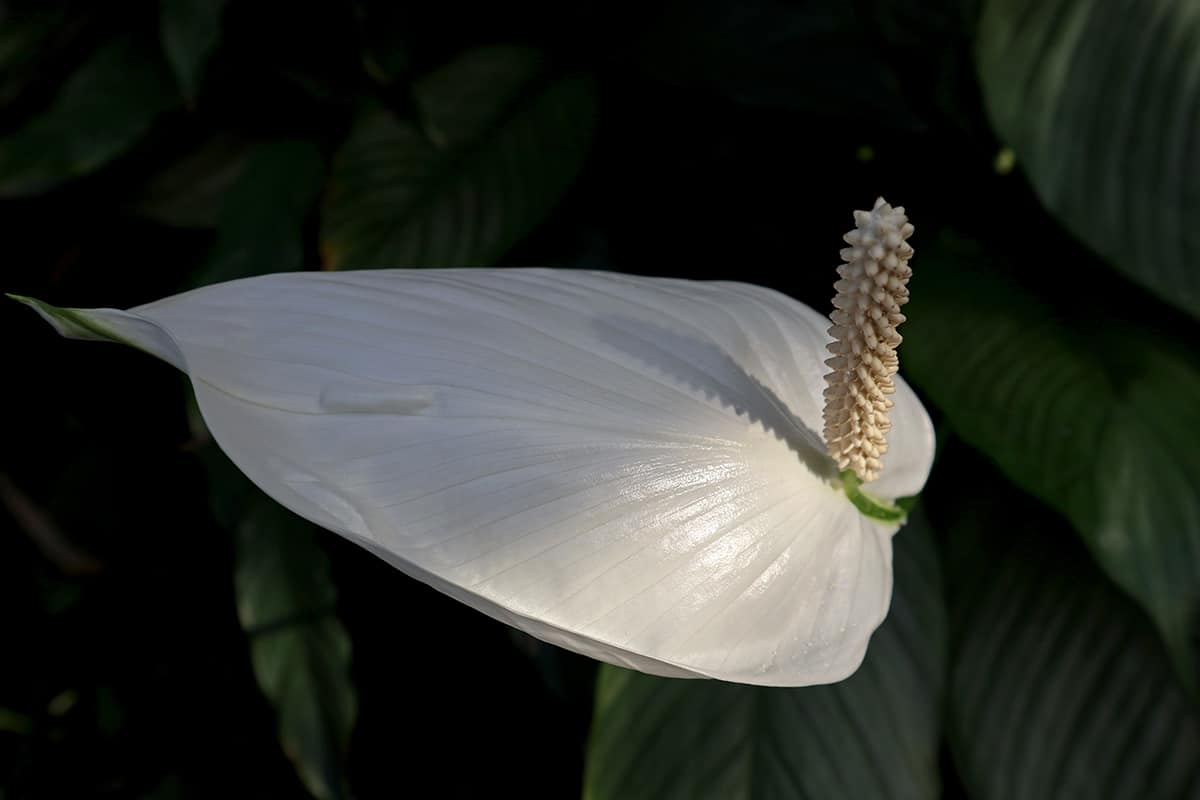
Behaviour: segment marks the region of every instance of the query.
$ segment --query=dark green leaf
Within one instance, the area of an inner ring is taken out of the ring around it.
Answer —
[[[1176,678],[1161,643],[1152,633],[1143,614],[1109,584],[1063,530],[1062,523],[1027,499],[1005,498],[993,507],[982,507],[977,496],[963,499],[952,523],[944,523],[955,551],[948,562],[966,591],[953,598],[955,655],[950,684],[948,733],[959,772],[972,798],[982,800],[1085,798],[1092,800],[1182,799],[1200,797],[1200,716]],[[1004,481],[994,475],[993,488]]]
[[[989,113],[1001,137],[1013,147],[1044,204],[1061,217],[1067,227],[1118,268],[1145,284],[1166,300],[1200,317],[1200,272],[1194,265],[1200,246],[1200,150],[1200,18],[1195,0],[986,0],[977,38],[977,63]]]
[[[4,7],[3,22],[0,26],[0,110],[21,99],[30,85],[37,85],[48,73],[53,74],[56,66],[91,26],[95,20],[88,9],[76,4],[48,2],[26,4],[23,8]]]
[[[470,50],[451,63],[414,83],[413,97],[422,124],[400,118],[380,107],[363,111],[336,160],[321,233],[323,258],[328,268],[471,266],[492,263],[543,220],[576,177],[587,151],[595,113],[591,83],[582,76],[551,73],[538,53],[519,47],[493,47]]]
[[[237,525],[237,560],[235,574],[238,615],[249,638],[254,669],[261,689],[277,710],[280,742],[309,790],[320,799],[346,796],[342,765],[357,712],[357,698],[349,676],[350,640],[334,613],[336,597],[326,558],[316,543],[317,529],[257,493]]]
[[[254,145],[248,138],[231,132],[220,132],[206,139],[198,146],[184,152],[155,174],[136,190],[128,205],[130,211],[163,224],[183,228],[212,228],[218,225],[225,196],[242,174]]]
[[[385,91],[407,89],[404,80],[411,66],[411,58],[409,41],[413,34],[411,19],[411,9],[401,4],[366,4],[358,2],[353,4],[363,69],[379,88]]]
[[[946,238],[921,251],[921,265],[914,277],[902,356],[905,368],[963,438],[993,459],[1010,479],[1067,516],[1110,576],[1145,606],[1161,630],[1187,681],[1195,677],[1194,637],[1200,609],[1200,371],[1195,360],[1155,333],[1097,312],[1084,297],[1076,296],[1071,304],[1051,305],[1032,292],[997,276],[976,250]]]
[[[290,140],[259,145],[250,155],[240,177],[224,198],[220,217],[217,246],[201,271],[192,281],[196,286],[253,275],[300,269],[305,266],[303,227],[320,190],[325,170],[324,158],[316,145],[310,141]]]
[[[0,140],[0,196],[18,196],[40,193],[100,168],[133,146],[148,130],[157,116],[175,103],[175,96],[159,56],[136,39],[125,37],[106,44],[63,85],[51,107],[18,130]]]
[[[742,103],[862,121],[892,129],[910,129],[922,126],[908,104],[894,73],[871,38],[869,23],[858,4],[839,2],[784,3],[777,0],[743,0],[734,4],[723,0],[675,0],[646,10],[636,26],[626,26],[620,34],[630,36],[629,57],[646,71],[670,83],[705,90]]]
[[[160,35],[163,49],[183,93],[189,104],[194,102],[209,58],[216,48],[221,35],[221,17],[227,0],[160,0]]]
[[[930,798],[939,796],[938,752],[946,638],[940,566],[928,526],[918,509],[895,539],[895,589],[890,616],[872,638],[864,663],[852,677],[838,684],[796,689],[772,689],[698,680],[662,679],[607,666],[601,670],[585,780],[585,796],[591,800],[653,798],[765,798],[769,797]]]
[[[0,733],[6,733],[23,735],[30,733],[33,727],[33,722],[28,716],[6,708],[0,707]]]

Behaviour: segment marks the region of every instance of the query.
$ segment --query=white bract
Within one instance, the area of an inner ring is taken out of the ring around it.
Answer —
[[[837,681],[854,672],[889,605],[892,587],[891,538],[901,522],[869,518],[853,505],[820,436],[828,319],[773,290],[736,283],[706,283],[571,271],[481,269],[277,274],[210,286],[126,311],[58,309],[28,300],[65,336],[123,341],[171,362],[190,376],[202,414],[218,444],[257,485],[290,510],[364,546],[411,576],[534,636],[607,662],[668,676],[703,676],[753,684],[795,686]],[[925,482],[934,450],[930,420],[910,388],[897,378],[887,461],[866,490],[881,502],[916,494]],[[400,632],[407,609],[395,609]]]

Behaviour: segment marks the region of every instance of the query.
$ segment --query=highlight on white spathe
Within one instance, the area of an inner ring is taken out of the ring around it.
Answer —
[[[833,683],[853,673],[887,612],[892,591],[892,537],[902,520],[862,514],[820,435],[829,319],[776,291],[755,286],[548,269],[452,269],[273,274],[209,286],[131,309],[60,309],[22,297],[67,337],[121,341],[162,358],[189,374],[201,412],[218,444],[251,480],[288,509],[365,547],[409,575],[540,639],[598,659],[655,674],[781,686]],[[862,488],[882,506],[920,491],[931,466],[934,436],[929,418],[910,388],[897,377],[885,460],[877,478]],[[408,610],[395,608],[398,632]]]

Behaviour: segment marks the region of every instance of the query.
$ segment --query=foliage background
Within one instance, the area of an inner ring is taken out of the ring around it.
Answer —
[[[133,351],[65,343],[14,303],[0,311],[6,365],[0,474],[0,797],[380,797],[431,784],[444,796],[653,797],[1200,797],[1200,372],[1196,317],[1200,312],[1200,15],[1190,0],[997,0],[590,3],[160,1],[103,4],[0,2],[0,207],[4,237],[4,289],[66,305],[126,307],[217,280],[275,270],[482,264],[555,266],[762,283],[825,309],[842,232],[879,193],[907,207],[918,228],[903,367],[939,423],[939,461],[910,523],[898,537],[895,607],[858,675],[836,687],[769,691],[623,674],[522,637],[400,574],[339,538],[313,530],[263,500],[208,443],[181,376]]]

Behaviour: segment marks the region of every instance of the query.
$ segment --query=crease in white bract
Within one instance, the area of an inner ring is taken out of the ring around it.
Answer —
[[[511,269],[278,274],[214,285],[126,311],[61,309],[28,301],[66,336],[122,341],[164,358],[190,375],[200,409],[216,442],[257,485],[289,509],[368,548],[411,576],[543,640],[610,662],[662,675],[705,677],[767,685],[804,685],[841,680],[856,669],[891,597],[891,537],[901,522],[867,517],[850,501],[818,431],[822,413],[827,320],[802,304],[762,287],[568,271]],[[888,463],[868,489],[881,504],[919,492],[929,470],[933,439],[929,419],[908,386],[896,379]],[[407,610],[396,609],[398,631]]]

